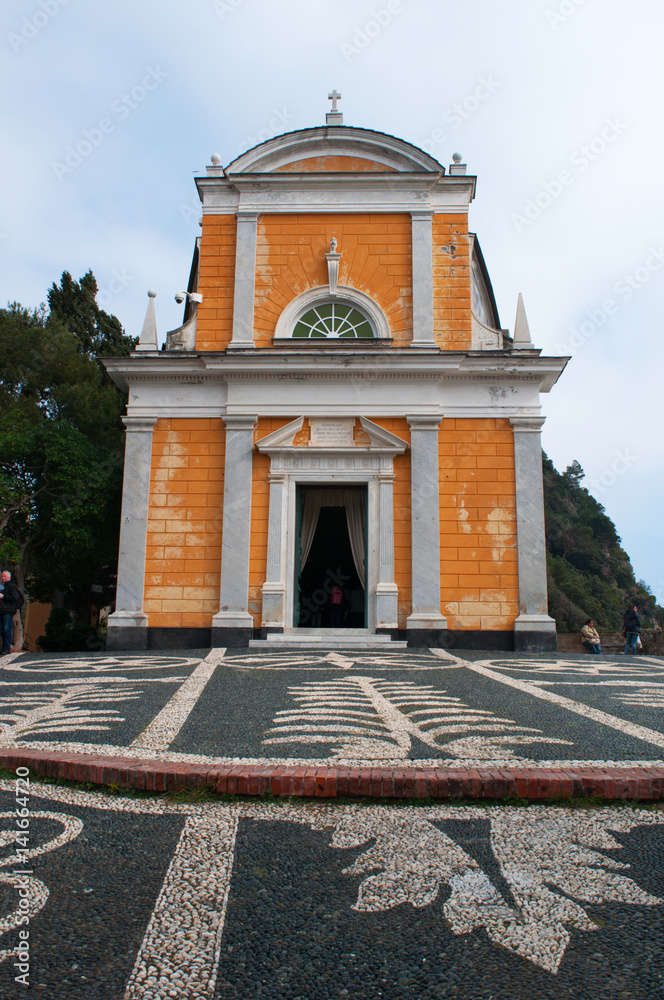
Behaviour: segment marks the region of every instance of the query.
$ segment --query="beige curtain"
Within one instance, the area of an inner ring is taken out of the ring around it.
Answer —
[[[365,554],[364,519],[365,498],[363,491],[355,489],[332,488],[306,489],[304,496],[301,531],[301,569],[305,566],[312,546],[321,507],[345,507],[351,547],[355,568],[362,587],[365,588]]]
[[[350,541],[355,567],[362,588],[365,589],[365,543],[364,530],[365,508],[365,497],[363,491],[353,490],[345,490],[345,507]]]

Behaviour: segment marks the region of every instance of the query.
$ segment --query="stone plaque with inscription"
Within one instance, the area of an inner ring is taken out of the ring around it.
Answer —
[[[311,432],[310,441],[310,446],[317,447],[352,447],[354,443],[353,434],[354,418],[309,418]]]

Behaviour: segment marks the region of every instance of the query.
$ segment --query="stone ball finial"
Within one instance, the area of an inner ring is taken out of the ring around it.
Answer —
[[[454,163],[457,164],[461,163],[463,158],[461,153],[455,152],[452,157]]]
[[[152,289],[149,289],[147,293],[148,297],[153,298],[155,298],[157,294],[156,290]]]
[[[221,163],[221,158],[219,154],[215,153],[214,152],[211,156],[211,162],[213,166],[219,166]]]

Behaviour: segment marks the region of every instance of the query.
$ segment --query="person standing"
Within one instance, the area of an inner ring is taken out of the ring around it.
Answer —
[[[342,623],[342,607],[344,596],[342,589],[337,584],[332,590],[329,601],[330,609],[330,628],[336,628],[341,627]]]
[[[11,572],[3,571],[0,576],[0,588],[1,592],[0,601],[0,629],[2,640],[2,655],[10,654],[13,636],[13,618],[16,611],[20,609],[23,603],[23,598],[19,590],[11,580]]]
[[[599,635],[594,626],[593,620],[588,619],[581,630],[581,641],[583,645],[595,654],[601,655],[601,640]]]
[[[638,612],[637,606],[633,603],[628,608],[623,617],[625,639],[626,639],[624,654],[636,655],[636,649],[640,634],[642,625]]]

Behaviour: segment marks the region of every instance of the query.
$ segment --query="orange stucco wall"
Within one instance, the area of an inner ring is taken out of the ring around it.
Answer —
[[[447,616],[449,629],[510,630],[518,613],[518,581],[515,512],[515,489],[513,431],[508,419],[447,419],[442,421],[439,436],[441,543],[441,593],[442,613]]]
[[[411,220],[409,214],[320,215],[263,215],[258,222],[257,269],[255,303],[255,342],[257,347],[271,347],[277,321],[285,306],[298,295],[312,287],[328,285],[326,258],[332,236],[336,237],[340,254],[339,284],[351,286],[371,296],[386,313],[396,346],[402,346],[410,340],[412,328]]]
[[[441,545],[441,609],[451,629],[511,629],[518,612],[518,592],[513,431],[507,419],[445,419],[439,433]],[[225,431],[222,419],[161,419],[156,423],[153,439],[144,605],[151,627],[208,627],[219,606]],[[411,563],[410,456],[408,451],[394,460],[394,525],[395,581],[399,589],[399,624],[402,629],[411,610]],[[270,457],[254,452],[252,493],[249,608],[257,628],[261,623],[261,590],[266,572]],[[409,442],[410,436],[406,418],[373,418],[377,424]],[[261,418],[255,432],[255,441],[287,424],[293,417]],[[309,433],[306,425],[297,443],[305,445]]]
[[[467,217],[463,215],[448,215],[436,214],[433,218],[433,269],[434,291],[434,336],[439,346],[445,350],[463,350],[471,348],[471,280]]]
[[[297,172],[395,172],[395,169],[373,160],[357,157],[338,155],[301,158],[279,167],[273,172],[286,172],[290,173]]]
[[[199,270],[199,292],[204,298],[198,309],[196,343],[197,351],[221,350],[226,348],[232,337],[233,305],[235,270],[236,238],[237,221],[235,215],[204,215],[203,220]]]
[[[334,235],[341,253],[339,281],[369,294],[387,314],[395,346],[406,346],[412,335],[412,308],[411,219],[407,213],[381,214],[262,215],[258,222],[257,259],[255,303],[255,346],[271,347],[278,316],[296,296],[311,288],[328,284],[325,254]],[[435,215],[433,221],[434,333],[436,341],[444,350],[463,350],[471,347],[470,276],[469,246],[466,215]],[[197,350],[225,350],[232,337],[236,220],[233,215],[208,215],[204,216],[200,255],[199,291],[204,298],[198,309]]]
[[[153,433],[144,606],[151,627],[210,627],[212,615],[219,611],[219,602],[225,439],[225,426],[220,418],[199,418],[195,419],[159,419]]]

